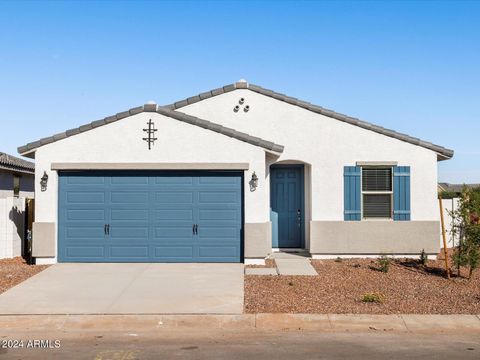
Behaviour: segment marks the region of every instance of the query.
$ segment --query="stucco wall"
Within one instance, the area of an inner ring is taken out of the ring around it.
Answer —
[[[177,110],[196,116],[285,145],[285,150],[276,161],[299,160],[311,165],[311,220],[343,220],[343,167],[347,165],[355,165],[357,161],[397,161],[399,166],[411,166],[411,220],[438,220],[437,189],[437,165],[436,154],[430,150],[360,128],[274,99],[248,90],[241,89],[214,97],[189,105]],[[240,111],[236,113],[232,110],[242,96],[245,100],[245,105],[251,106],[248,112]]]
[[[84,162],[107,163],[249,163],[249,170],[245,171],[245,223],[264,223],[270,220],[265,203],[265,186],[260,186],[255,192],[251,192],[248,182],[254,170],[263,184],[265,177],[265,152],[262,148],[192,125],[155,113],[142,113],[39,148],[36,153],[36,178],[40,179],[45,170],[49,176],[47,191],[41,192],[39,181],[36,181],[36,223],[57,223],[58,172],[50,170],[52,163]],[[149,119],[153,120],[158,130],[155,135],[158,139],[150,150],[142,139],[146,134],[142,131]],[[34,233],[32,241],[36,241]],[[57,232],[55,228],[55,242]]]
[[[22,254],[22,242],[24,238],[25,224],[25,199],[23,198],[8,197],[6,198],[0,199],[0,258],[11,258],[23,255]]]

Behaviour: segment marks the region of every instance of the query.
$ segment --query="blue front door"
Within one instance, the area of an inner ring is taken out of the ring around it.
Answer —
[[[229,172],[115,172],[88,171],[84,172],[61,172],[59,183],[59,230],[58,257],[60,262],[240,262],[242,255],[242,174]]]
[[[304,244],[304,175],[303,165],[279,165],[270,167],[270,177],[271,181],[270,188],[271,213],[272,229],[272,248],[303,248]]]

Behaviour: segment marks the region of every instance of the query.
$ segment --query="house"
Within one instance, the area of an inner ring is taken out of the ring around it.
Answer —
[[[25,224],[26,216],[25,212],[26,206],[26,198],[34,198],[34,171],[35,167],[33,163],[2,152],[0,152],[0,259],[7,258],[11,258],[22,255],[22,248],[25,237]]]
[[[34,198],[34,172],[35,168],[34,163],[13,156],[0,151],[0,200],[9,197],[21,197]]]
[[[453,157],[452,150],[341,114],[246,82],[242,81],[196,95],[167,106],[159,106],[152,102],[19,147],[19,154],[36,159],[36,222],[33,229],[33,251],[38,263],[73,262],[260,262],[275,249],[306,249],[316,258],[389,254],[415,256],[423,250],[430,255],[439,252],[439,215],[437,199],[437,162]]]
[[[454,232],[453,228],[455,221],[451,212],[458,211],[460,204],[460,199],[464,188],[472,189],[476,189],[480,188],[480,184],[460,184],[442,183],[438,183],[438,193],[441,200],[447,244],[447,247],[453,247],[458,245],[459,241],[459,232]],[[440,239],[441,243],[441,247],[443,247],[443,239],[442,235]]]
[[[440,193],[444,193],[450,197],[454,196],[455,194],[458,198],[459,197],[465,187],[471,189],[480,188],[480,184],[460,184],[442,183],[438,183],[438,192]]]

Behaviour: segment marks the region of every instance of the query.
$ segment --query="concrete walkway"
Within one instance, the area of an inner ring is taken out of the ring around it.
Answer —
[[[125,264],[80,264],[67,263],[54,265],[0,295],[0,314],[172,314],[239,314],[243,313],[244,283],[243,264]]]
[[[276,260],[275,261],[277,267],[277,271],[279,275],[284,275],[288,276],[293,275],[310,276],[314,276],[318,275],[318,274],[311,264],[309,258],[303,253],[273,253],[270,257]]]

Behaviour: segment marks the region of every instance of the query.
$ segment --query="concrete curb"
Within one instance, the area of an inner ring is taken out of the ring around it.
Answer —
[[[176,329],[194,330],[215,329],[229,330],[288,331],[300,330],[305,331],[394,331],[418,333],[423,332],[480,332],[480,315],[375,315],[353,314],[260,314],[218,315],[154,314],[148,315],[139,315],[0,315],[0,335],[8,335],[14,333],[53,331],[65,332],[90,331],[120,331],[151,332]]]

